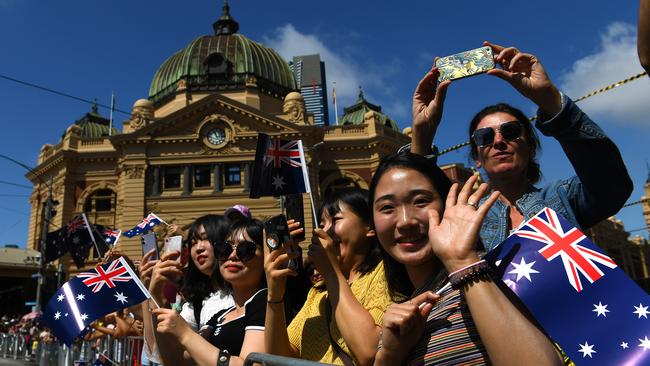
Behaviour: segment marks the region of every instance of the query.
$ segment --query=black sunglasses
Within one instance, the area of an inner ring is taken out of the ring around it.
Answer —
[[[509,121],[511,122],[506,122],[495,128],[488,127],[477,129],[473,132],[472,137],[473,140],[478,147],[484,147],[493,144],[496,134],[497,129],[505,140],[510,141],[520,138],[523,131],[523,127],[521,121]]]
[[[223,262],[227,261],[231,254],[234,249],[235,252],[238,259],[243,262],[253,259],[255,256],[257,245],[254,241],[242,240],[237,243],[230,241],[226,241],[221,245],[216,245],[217,251],[217,258]]]

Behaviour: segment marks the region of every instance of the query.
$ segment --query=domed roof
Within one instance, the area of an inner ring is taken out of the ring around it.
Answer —
[[[97,104],[93,104],[91,112],[87,113],[80,119],[75,122],[75,125],[80,126],[80,137],[85,138],[97,138],[106,137],[119,134],[119,132],[116,128],[109,126],[110,120],[98,114]],[[112,132],[109,134],[109,129]]]
[[[345,125],[359,125],[364,123],[364,117],[366,113],[372,111],[376,112],[380,123],[385,126],[399,132],[399,128],[396,122],[386,115],[381,112],[381,106],[375,105],[367,101],[364,96],[363,92],[360,86],[357,102],[351,106],[344,108],[344,115],[338,124]]]
[[[213,24],[215,35],[199,37],[166,60],[157,71],[152,81],[149,93],[150,99],[156,104],[174,93],[180,80],[184,80],[184,86],[191,90],[216,90],[231,89],[253,83],[267,92],[281,96],[296,89],[294,78],[289,66],[276,51],[251,40],[240,34],[236,33],[239,27],[238,23],[230,17],[228,3],[225,2],[222,16]]]

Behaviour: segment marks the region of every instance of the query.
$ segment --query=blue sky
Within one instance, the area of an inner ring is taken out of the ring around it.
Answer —
[[[368,100],[379,105],[404,128],[410,124],[411,95],[416,83],[430,67],[434,56],[442,56],[477,47],[486,39],[504,45],[514,45],[539,57],[554,82],[570,96],[576,98],[588,92],[642,71],[636,56],[635,43],[638,6],[637,1],[512,1],[480,2],[386,1],[337,1],[317,2],[232,0],[230,4],[233,17],[240,23],[240,33],[276,49],[287,59],[294,55],[320,53],[326,63],[328,83],[336,82],[340,116],[343,107],[354,102],[360,84]],[[68,1],[0,0],[0,74],[45,86],[87,99],[97,98],[100,103],[110,104],[111,90],[116,92],[118,109],[129,110],[135,100],[146,97],[154,72],[166,58],[199,36],[212,33],[211,23],[221,14],[221,0],[159,1]],[[90,105],[0,79],[0,106],[2,110],[3,142],[0,153],[34,166],[41,146],[46,143],[56,143],[67,127],[90,110]],[[648,173],[646,163],[650,158],[647,142],[650,135],[649,112],[650,79],[644,78],[579,104],[619,146],[635,185],[630,201],[640,199]],[[454,82],[450,87],[442,123],[435,141],[442,149],[465,141],[467,120],[484,105],[506,101],[533,115],[535,107],[499,79],[485,75]],[[0,244],[24,244],[27,238],[29,207],[26,196],[31,190],[2,183],[0,187]],[[568,177],[573,171],[557,142],[543,137],[542,171],[547,180]],[[629,231],[645,227],[640,204],[623,210],[617,214]],[[23,169],[1,159],[2,181],[29,185]],[[467,149],[442,156],[441,163],[467,162]],[[127,116],[116,114],[118,128]],[[636,231],[632,233],[647,236],[647,231]]]

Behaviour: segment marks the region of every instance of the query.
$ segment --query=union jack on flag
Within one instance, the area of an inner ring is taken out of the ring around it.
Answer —
[[[547,333],[577,365],[650,365],[650,296],[625,274],[615,262],[587,237],[570,223],[551,209],[544,208],[485,256],[485,260],[492,265],[498,278],[518,297]]]
[[[102,236],[103,236],[106,243],[114,246],[117,242],[118,241],[120,236],[121,236],[122,231],[117,229],[103,228],[101,231]]]
[[[301,167],[299,144],[300,140],[295,140],[284,142],[277,138],[273,138],[264,159],[266,165],[273,163],[274,168],[280,168],[282,163],[288,164],[292,167]]]
[[[84,216],[78,215],[73,218],[66,226],[67,234],[69,236],[76,231],[86,227],[86,223],[83,217]]]
[[[116,286],[115,282],[127,282],[132,280],[132,278],[128,272],[127,268],[119,260],[115,260],[105,269],[99,264],[95,269],[88,272],[81,272],[77,277],[85,279],[82,282],[87,286],[92,288],[92,292],[95,293],[99,292],[105,284],[109,288],[115,288]]]
[[[512,234],[538,241],[547,244],[539,252],[546,260],[551,261],[560,256],[569,281],[576,291],[582,291],[583,287],[579,273],[583,275],[592,284],[602,277],[603,273],[596,263],[600,264],[612,269],[617,267],[616,263],[608,256],[579,244],[587,237],[575,227],[565,231],[562,227],[556,213],[548,207]]]

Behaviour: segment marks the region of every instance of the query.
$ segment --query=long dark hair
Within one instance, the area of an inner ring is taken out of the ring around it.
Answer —
[[[189,259],[186,271],[181,288],[181,292],[186,301],[192,304],[195,309],[201,307],[202,301],[217,289],[219,290],[230,291],[230,287],[224,280],[219,271],[217,266],[210,277],[205,275],[197,268],[192,259]],[[190,225],[186,242],[187,248],[191,248],[193,244],[200,240],[199,229],[201,226],[204,228],[207,238],[212,245],[216,263],[216,257],[218,250],[217,246],[223,246],[229,227],[229,222],[224,216],[209,214],[198,218]]]
[[[344,203],[348,207],[367,224],[372,227],[372,212],[368,197],[368,191],[360,188],[344,188],[331,191],[324,199],[319,206],[317,212],[319,219],[325,211],[332,218],[341,211],[340,203]],[[381,260],[380,246],[376,237],[375,235],[371,238],[371,244],[370,251],[359,266],[355,270],[364,275],[372,271]]]
[[[530,152],[527,170],[527,178],[530,184],[535,184],[540,180],[541,176],[540,166],[536,157],[538,151],[542,151],[538,136],[533,128],[530,120],[522,111],[505,103],[498,103],[500,104],[491,105],[484,108],[475,115],[471,121],[469,126],[468,133],[471,147],[470,156],[474,161],[478,160],[478,148],[472,137],[473,134],[482,119],[489,115],[500,112],[509,114],[516,118],[523,126],[524,134],[525,139],[529,148]]]
[[[411,153],[407,151],[401,153],[389,155],[382,159],[371,181],[369,191],[369,197],[371,208],[373,207],[377,185],[382,176],[393,168],[399,168],[412,169],[418,172],[424,176],[429,180],[440,196],[444,205],[445,200],[451,186],[451,182],[441,169],[436,165],[423,156]],[[397,302],[403,300],[404,296],[410,296],[415,289],[408,275],[405,265],[396,260],[380,245],[381,254],[384,262],[385,273],[388,286],[389,292],[393,300]],[[442,268],[442,264],[438,267]]]

